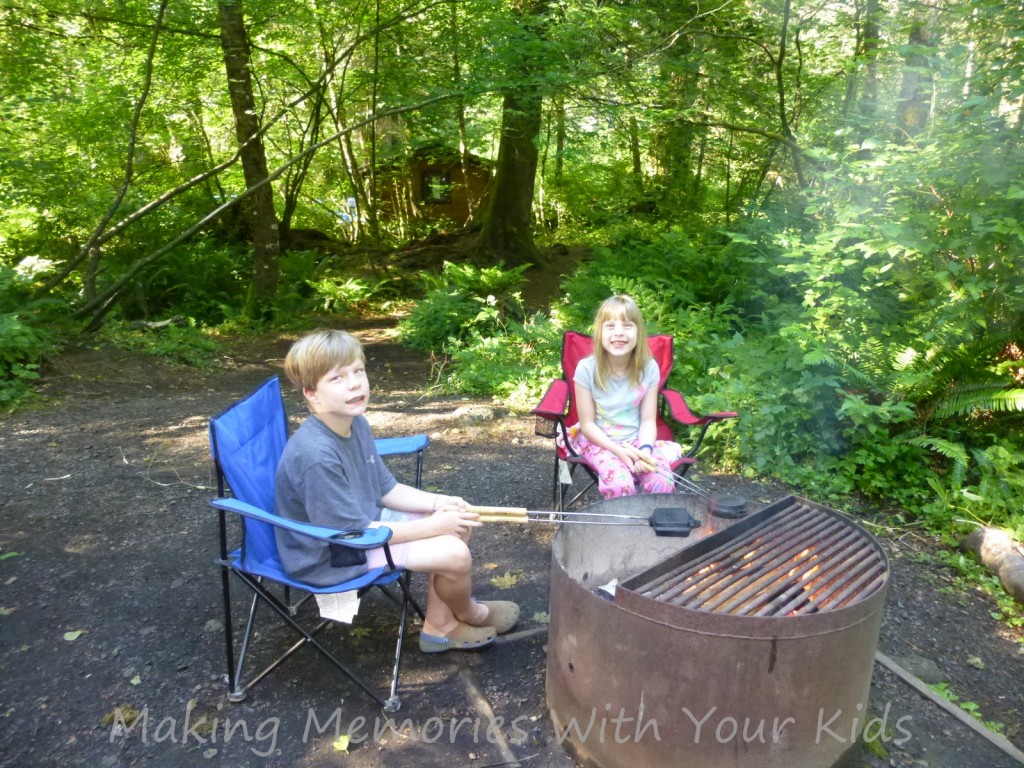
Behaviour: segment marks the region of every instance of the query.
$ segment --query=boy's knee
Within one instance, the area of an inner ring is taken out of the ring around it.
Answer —
[[[472,555],[467,543],[457,536],[452,535],[445,537],[445,557],[447,569],[453,573],[464,574],[471,572],[472,566]]]

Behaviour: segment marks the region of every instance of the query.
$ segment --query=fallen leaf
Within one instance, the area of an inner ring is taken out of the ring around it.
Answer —
[[[135,675],[130,681],[130,684],[134,686],[141,684],[141,678],[139,675]]]
[[[532,615],[532,621],[542,624],[549,624],[550,620],[549,612],[538,612]]]
[[[981,670],[986,669],[985,663],[977,656],[972,656],[967,659],[967,664],[971,666]]]
[[[346,752],[347,754],[350,740],[349,735],[341,735],[332,745],[335,751]]]
[[[483,567],[487,570],[495,570],[499,567],[499,563],[489,562],[491,563],[486,563]]]
[[[79,638],[83,633],[82,629],[73,631],[65,632],[63,636],[63,639],[68,642],[73,642]]]
[[[120,719],[124,724],[130,728],[141,714],[139,711],[130,705],[119,705],[114,708],[105,715],[101,720],[101,724],[107,727],[113,726]]]
[[[0,616],[7,616],[15,612],[17,608],[0,607]]]
[[[522,572],[512,572],[506,571],[503,575],[492,578],[489,582],[494,586],[504,589],[510,588],[516,585],[522,576]]]

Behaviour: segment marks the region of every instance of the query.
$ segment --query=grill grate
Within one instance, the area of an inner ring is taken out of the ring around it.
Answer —
[[[732,528],[706,540],[722,537],[710,550],[695,552],[685,550],[667,565],[662,564],[630,579],[629,590],[650,599],[697,610],[741,616],[795,616],[838,609],[867,598],[887,581],[887,563],[876,544],[862,529],[845,521],[835,512],[791,496],[783,507],[763,510],[751,526]]]

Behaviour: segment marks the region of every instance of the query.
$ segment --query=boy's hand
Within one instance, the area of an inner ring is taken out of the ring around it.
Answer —
[[[438,511],[433,513],[429,519],[436,527],[437,535],[450,534],[461,536],[469,533],[472,528],[479,527],[483,524],[479,521],[479,513],[471,512],[452,506],[442,508]]]
[[[437,494],[434,504],[434,512],[441,510],[451,509],[464,510],[470,505],[461,497]]]

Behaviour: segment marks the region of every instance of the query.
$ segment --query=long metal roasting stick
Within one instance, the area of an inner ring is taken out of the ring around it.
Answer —
[[[656,464],[654,459],[649,457],[641,459],[641,463],[651,471],[656,472],[680,485],[687,490],[701,496],[706,499],[710,499],[712,495],[682,475],[675,472],[670,469],[663,468]]]
[[[529,510],[525,508],[492,506],[468,506],[467,511],[479,514],[481,522],[504,523],[531,523],[607,525],[649,525],[649,517],[634,515],[622,515],[582,512],[562,512]],[[597,519],[592,520],[560,519],[564,517],[588,517]]]

